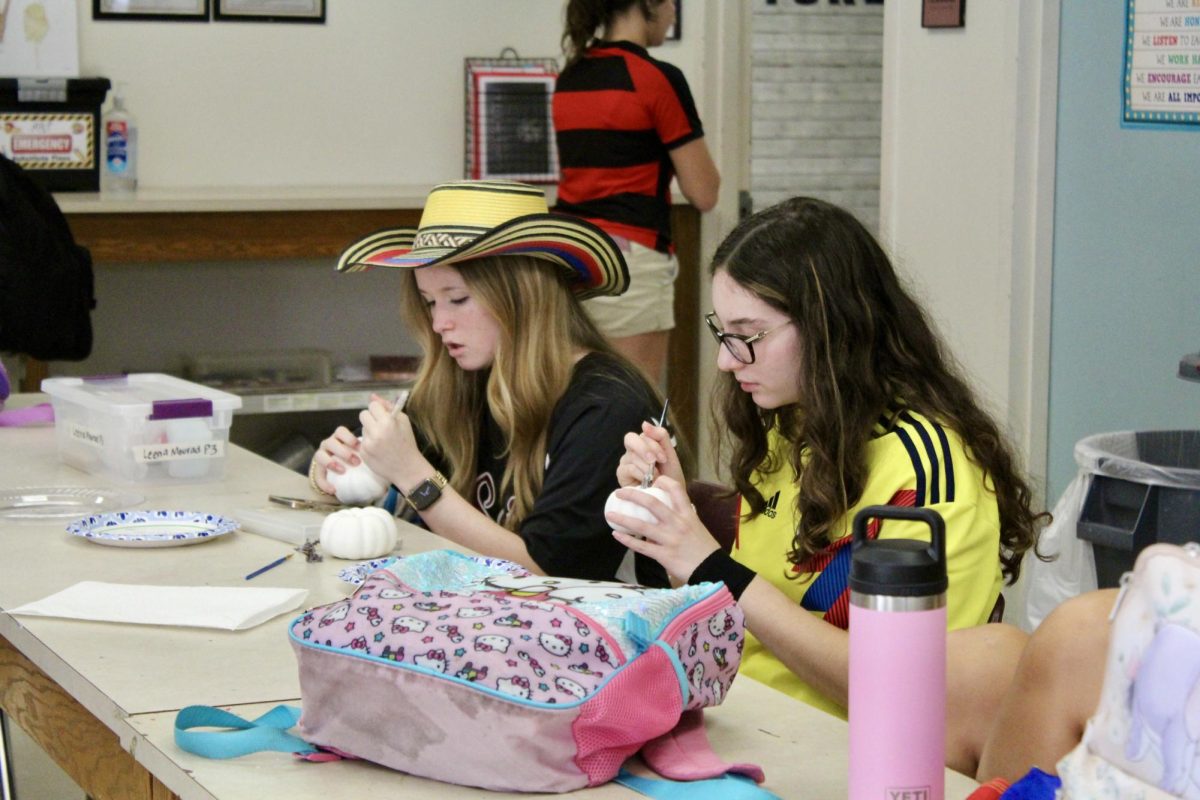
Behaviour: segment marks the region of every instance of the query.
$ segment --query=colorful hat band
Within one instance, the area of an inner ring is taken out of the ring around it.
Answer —
[[[622,294],[628,285],[628,271],[623,256],[606,232],[579,217],[549,213],[542,190],[522,184],[500,181],[470,181],[438,186],[430,193],[417,230],[397,229],[378,231],[352,244],[342,253],[337,265],[337,271],[361,271],[377,266],[416,268],[438,264],[450,265],[494,255],[525,255],[553,262],[569,272],[572,288],[579,297]]]

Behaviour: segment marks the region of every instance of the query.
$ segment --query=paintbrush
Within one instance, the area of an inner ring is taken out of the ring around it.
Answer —
[[[642,481],[641,488],[645,489],[650,487],[653,481],[654,473],[654,464],[651,463],[646,472]],[[656,427],[663,427],[667,415],[669,404],[669,398],[666,398],[659,418],[656,423]]]

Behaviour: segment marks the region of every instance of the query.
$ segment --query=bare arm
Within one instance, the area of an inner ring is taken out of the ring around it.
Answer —
[[[438,501],[420,513],[422,519],[433,532],[477,553],[508,560],[520,564],[536,574],[545,574],[543,570],[536,564],[530,555],[523,539],[517,534],[497,524],[448,486]],[[415,486],[421,479],[409,483],[410,487]],[[427,477],[434,472],[430,465]]]
[[[419,451],[407,416],[401,412],[392,413],[392,407],[380,398],[376,398],[360,416],[363,426],[363,438],[358,453],[373,470],[403,491],[410,491],[434,473],[434,468]],[[496,523],[448,486],[437,501],[421,513],[422,519],[433,532],[475,552],[512,561],[540,574],[544,572],[532,559],[523,539],[517,534]]]
[[[742,594],[740,604],[745,614],[747,628],[786,666],[802,680],[824,695],[845,708],[848,702],[849,654],[849,637],[847,632],[827,622],[795,603],[763,577],[757,576]]]
[[[720,185],[720,176],[703,137],[669,151],[681,191],[691,204],[702,212],[710,211],[717,202]]]
[[[1089,717],[1095,712],[1103,684],[1111,627],[1107,619],[1118,593],[1112,589],[1085,593],[1062,603],[1041,623],[1026,646],[982,750],[977,777],[978,781],[1000,776],[1012,781],[1021,777],[1033,766],[1052,773],[1058,761],[1080,742]]]
[[[745,614],[747,627],[776,657],[802,680],[844,707],[848,696],[848,658],[849,640],[847,632],[819,618],[798,605],[763,577],[755,576],[738,600]],[[647,522],[612,511],[608,515],[609,521],[633,531],[637,536],[614,532],[614,537],[628,548],[658,560],[675,582],[685,582],[705,558],[721,547],[699,520],[682,485],[673,477],[663,474],[654,485],[665,490],[671,498],[671,507],[654,497],[630,488],[620,490],[619,497],[645,507],[658,522]],[[626,441],[628,451],[617,472],[622,484],[628,486],[643,474],[647,463],[658,463],[670,450],[655,438],[661,430],[648,426],[644,436],[628,435]]]

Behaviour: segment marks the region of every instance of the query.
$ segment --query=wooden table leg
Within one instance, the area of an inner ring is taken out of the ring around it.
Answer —
[[[40,392],[41,381],[49,376],[48,365],[43,361],[23,356],[23,375],[19,384],[19,391],[24,392]]]
[[[4,637],[0,635],[0,709],[19,726],[94,800],[178,800],[177,796],[162,784],[122,748],[117,736],[19,651]]]

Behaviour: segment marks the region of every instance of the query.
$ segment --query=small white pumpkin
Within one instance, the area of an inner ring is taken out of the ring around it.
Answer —
[[[326,474],[326,479],[335,488],[335,496],[344,505],[368,505],[382,498],[387,491],[389,484],[387,480],[381,477],[363,462],[355,466],[348,466],[345,472],[341,473],[330,470]]]
[[[377,507],[366,507],[339,510],[327,516],[321,525],[320,542],[323,552],[331,557],[353,560],[373,559],[389,554],[396,548],[399,539],[394,518],[389,512]]]
[[[607,519],[608,513],[614,512],[658,525],[659,521],[649,510],[633,502],[619,498],[615,491],[607,498],[604,511]],[[658,499],[672,509],[673,503],[665,490],[655,487],[632,487]],[[609,524],[614,531],[636,535],[633,531],[627,529],[608,520]]]

